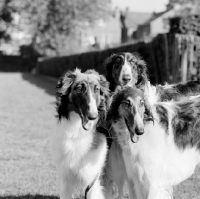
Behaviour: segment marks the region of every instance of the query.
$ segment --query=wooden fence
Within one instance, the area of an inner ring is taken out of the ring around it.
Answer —
[[[200,37],[192,35],[178,35],[177,38],[179,45],[178,50],[180,58],[181,56],[181,61],[179,65],[181,72],[182,81],[184,81],[190,79],[200,80]]]
[[[188,35],[170,34],[162,34],[159,35],[149,43],[142,43],[124,45],[119,47],[105,50],[101,51],[91,52],[84,53],[70,56],[58,57],[38,62],[37,69],[38,73],[50,76],[59,77],[62,73],[68,69],[72,70],[77,67],[81,68],[83,72],[88,69],[94,68],[101,73],[106,73],[102,65],[106,58],[110,56],[111,54],[121,52],[138,52],[143,58],[147,63],[150,81],[153,83],[166,83],[164,82],[173,83],[183,81],[191,79],[200,79],[200,37]]]

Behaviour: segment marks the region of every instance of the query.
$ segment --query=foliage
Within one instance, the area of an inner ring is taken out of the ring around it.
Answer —
[[[13,17],[12,13],[16,12],[15,11],[14,7],[10,6],[11,0],[3,0],[5,1],[1,2],[0,7],[0,40],[9,40],[10,38],[10,36],[8,32],[8,29],[12,23],[13,19]]]
[[[41,55],[35,50],[34,46],[30,45],[23,45],[21,46],[20,47],[20,53],[23,58],[40,57],[39,56]]]
[[[200,36],[200,16],[196,15],[191,15],[189,16],[179,17],[179,16],[171,18],[169,21],[170,23],[170,32],[173,33],[186,34],[190,34]]]
[[[178,13],[177,16],[173,17],[170,20],[169,18],[170,31],[171,33],[190,34],[196,35],[200,36],[200,2],[196,0],[192,0],[188,1],[180,0],[181,1],[176,0],[178,1],[177,2],[191,3],[186,7],[180,10],[182,11]]]
[[[79,28],[83,28],[89,23],[93,23],[97,19],[104,17],[106,17],[109,11],[109,6],[110,0],[44,0],[6,0],[12,2],[12,7],[17,7],[17,12],[20,16],[20,20],[18,26],[19,29],[32,37],[32,45],[37,49],[43,54],[50,55],[60,55],[64,48],[67,51],[74,51],[70,46],[74,47],[76,42],[76,35]],[[75,45],[79,48],[77,44]]]

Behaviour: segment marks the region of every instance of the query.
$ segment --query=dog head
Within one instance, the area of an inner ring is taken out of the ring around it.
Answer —
[[[142,88],[147,81],[148,81],[146,64],[142,59],[137,53],[133,53],[123,52],[122,53],[114,54],[109,57],[105,62],[104,65],[106,69],[106,78],[110,83],[110,87],[111,91],[115,90],[117,86],[121,86],[122,87],[126,85],[131,86],[135,85],[139,88]]]
[[[132,142],[137,142],[140,135],[144,134],[144,121],[148,119],[148,120],[152,120],[152,115],[146,99],[143,93],[140,89],[130,87],[126,87],[114,95],[107,117],[107,121],[110,122],[113,127],[117,135],[118,132],[122,134],[128,131]]]
[[[56,87],[56,104],[59,121],[63,118],[70,119],[70,112],[75,111],[80,117],[82,121],[82,125],[85,130],[88,130],[88,125],[87,125],[90,120],[95,120],[99,118],[98,109],[100,108],[102,109],[101,95],[101,91],[105,96],[108,95],[108,86],[107,82],[102,80],[102,78],[97,72],[91,71],[86,73],[82,73],[77,68],[74,72],[70,71],[66,73],[60,78]]]
[[[100,104],[98,108],[98,109],[100,113],[103,118],[101,119],[105,119],[105,118],[107,111],[108,108],[110,103],[110,98],[109,83],[104,76],[99,74],[99,73],[94,70],[88,70],[84,73],[89,74],[95,74],[100,77]]]

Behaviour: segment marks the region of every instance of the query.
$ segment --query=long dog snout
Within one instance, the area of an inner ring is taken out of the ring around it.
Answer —
[[[107,115],[108,121],[112,121],[112,125],[115,131],[121,133],[118,135],[124,135],[124,139],[130,138],[130,140],[134,143],[138,142],[139,138],[139,136],[144,134],[145,133],[144,128],[144,117],[146,108],[146,103],[145,98],[143,92],[139,89],[127,86],[120,90],[114,95],[110,110],[108,112],[108,117]]]
[[[98,108],[96,100],[94,96],[91,91],[90,89],[89,91],[89,103],[88,114],[87,116],[89,120],[94,120],[98,118]]]
[[[80,107],[81,110],[82,108],[82,117],[83,127],[85,130],[89,130],[90,128],[90,126],[89,121],[94,120],[96,120],[97,119],[99,115],[98,113],[98,109],[97,102],[94,95],[92,93],[90,89],[90,87],[87,92],[83,95],[87,96],[87,104],[85,104],[85,108],[83,110],[83,107]]]
[[[94,111],[90,111],[88,114],[88,119],[90,120],[94,120],[98,118],[98,112],[93,110]]]
[[[143,135],[144,133],[144,129],[142,128],[143,129],[136,128],[135,131],[136,134],[139,135]]]
[[[126,74],[122,76],[122,79],[124,83],[127,83],[131,81],[131,77],[130,74]]]
[[[126,117],[125,120],[126,125],[129,131],[131,141],[134,143],[136,143],[138,140],[140,135],[144,134],[144,128],[143,121],[139,113],[135,112],[136,111],[131,111],[131,108],[130,110],[129,117]]]
[[[141,135],[144,134],[144,127],[143,120],[138,112],[137,114],[136,112],[135,119],[135,132],[137,135]]]
[[[140,135],[144,134],[144,124],[143,122],[144,106],[141,106],[141,102],[140,98],[134,97],[133,96],[129,98],[125,98],[127,99],[123,101],[120,107],[119,113],[124,119],[126,126],[126,127],[129,131],[131,141],[134,142],[134,143],[138,141]]]

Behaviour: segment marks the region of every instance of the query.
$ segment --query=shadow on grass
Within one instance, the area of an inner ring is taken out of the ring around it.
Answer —
[[[23,73],[22,76],[23,79],[31,83],[32,84],[33,84],[42,89],[45,90],[46,93],[50,95],[55,95],[55,89],[57,82],[56,78],[55,81],[53,78],[51,79],[47,77],[40,75],[33,75],[29,73]]]
[[[23,195],[21,196],[0,196],[0,199],[60,199],[56,196],[52,196],[40,195]]]

